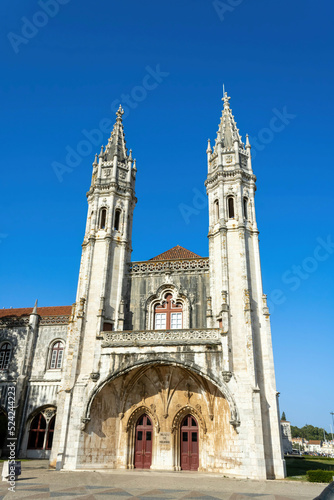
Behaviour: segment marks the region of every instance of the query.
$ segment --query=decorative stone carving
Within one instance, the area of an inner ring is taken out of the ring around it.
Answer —
[[[202,345],[213,344],[219,345],[221,342],[221,330],[218,328],[214,329],[199,329],[195,330],[191,329],[183,330],[155,330],[149,331],[107,332],[103,332],[103,336],[102,347],[130,346],[141,345],[173,345],[196,344]]]
[[[171,432],[173,433],[177,432],[180,426],[181,422],[186,415],[189,414],[195,417],[199,422],[203,430],[204,434],[206,434],[207,430],[206,424],[204,419],[201,413],[194,407],[188,404],[184,406],[175,414],[172,424]]]
[[[83,430],[81,431],[85,430],[86,426],[90,420],[90,418],[81,418],[81,421],[80,430]]]
[[[201,259],[185,259],[173,261],[162,261],[140,262],[136,262],[130,263],[129,268],[129,273],[132,274],[138,275],[154,273],[155,274],[166,273],[167,270],[170,270],[174,272],[178,272],[182,273],[187,272],[196,272],[200,271],[207,272],[209,271],[209,258],[203,258]]]
[[[90,378],[91,378],[93,382],[97,382],[98,378],[99,380],[100,374],[99,372],[93,372],[90,374]]]
[[[131,413],[126,426],[126,432],[129,432],[132,426],[134,426],[140,416],[146,413],[152,420],[154,423],[156,431],[158,434],[160,431],[160,427],[158,419],[155,410],[153,413],[150,408],[145,405],[142,405],[138,407]]]
[[[49,422],[56,413],[56,409],[54,408],[49,408],[45,410],[44,409],[43,413],[47,422]]]
[[[232,376],[232,372],[230,371],[222,371],[222,376],[225,383],[227,383],[231,380]]]

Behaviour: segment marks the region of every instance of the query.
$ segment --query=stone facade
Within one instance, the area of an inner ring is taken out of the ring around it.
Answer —
[[[293,448],[292,443],[291,425],[289,421],[283,420],[281,420],[280,423],[281,427],[281,431],[283,448],[283,454],[287,454],[291,453]]]
[[[47,324],[52,320],[36,308],[26,318],[25,326],[5,331],[3,338],[12,339],[20,384],[20,449],[22,455],[50,456],[50,463],[58,469],[101,468],[137,468],[140,453],[146,457],[145,467],[170,470],[195,469],[251,478],[281,478],[285,475],[271,339],[269,314],[262,288],[257,226],[254,206],[255,182],[248,139],[243,145],[225,92],[223,111],[214,148],[207,148],[208,166],[206,185],[209,202],[209,258],[203,258],[178,246],[146,262],[131,262],[133,212],[137,200],[135,196],[136,164],[126,146],[120,107],[109,142],[95,158],[91,185],[88,195],[88,216],[83,244],[76,301],[71,311],[59,325]],[[56,415],[52,451],[31,449],[37,432],[37,411],[41,412],[40,421],[51,422],[56,409]],[[61,368],[50,368],[56,356],[61,342],[64,356]],[[3,373],[4,386],[10,382],[11,372]],[[1,401],[5,409],[5,395]]]

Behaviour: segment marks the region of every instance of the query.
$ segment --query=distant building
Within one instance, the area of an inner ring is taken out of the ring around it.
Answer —
[[[318,440],[309,440],[307,447],[307,449],[309,452],[313,452],[320,453],[321,451],[322,445],[322,441]]]
[[[281,420],[280,423],[281,432],[283,449],[283,453],[285,454],[290,453],[292,452],[291,427],[290,422],[285,420]]]

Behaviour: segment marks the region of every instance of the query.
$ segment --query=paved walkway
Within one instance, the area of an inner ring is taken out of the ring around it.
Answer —
[[[261,481],[232,479],[219,475],[206,473],[186,472],[129,471],[125,470],[59,472],[48,469],[48,462],[43,460],[33,460],[22,463],[22,474],[16,483],[16,493],[8,491],[8,484],[2,482],[0,488],[0,499],[35,499],[58,498],[62,500],[78,498],[82,500],[103,500],[109,498],[115,500],[180,500],[258,500],[312,500],[323,490],[326,485],[288,481]]]

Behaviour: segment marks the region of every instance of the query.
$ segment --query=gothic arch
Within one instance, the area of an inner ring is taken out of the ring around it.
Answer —
[[[199,409],[198,409],[188,404],[178,410],[173,419],[171,430],[174,434],[180,430],[181,423],[186,415],[192,415],[200,424],[203,434],[206,434],[207,430],[206,424],[204,419]]]
[[[145,361],[141,360],[126,367],[124,367],[115,372],[111,376],[110,374],[100,381],[100,383],[93,388],[88,396],[87,402],[82,419],[82,425],[81,430],[84,430],[86,425],[90,420],[91,407],[95,397],[106,385],[119,377],[128,373],[136,368],[143,368],[150,365],[171,365],[186,369],[193,373],[198,375],[209,381],[221,391],[229,405],[231,417],[230,423],[237,432],[237,428],[240,424],[240,418],[236,403],[232,394],[224,381],[219,381],[202,371],[201,367],[195,365],[183,362],[183,363],[168,359],[168,358],[161,357],[157,359]]]
[[[146,312],[146,330],[150,330],[154,329],[154,310],[155,306],[163,303],[165,295],[168,293],[171,293],[173,302],[179,302],[182,304],[183,312],[183,329],[187,329],[190,328],[190,302],[186,295],[180,292],[174,284],[169,283],[165,283],[158,288],[155,294],[151,294],[149,298],[146,300],[146,304],[145,308]]]
[[[156,410],[154,408],[150,409],[150,408],[144,405],[141,405],[133,410],[128,419],[126,426],[126,432],[128,433],[135,425],[140,416],[144,415],[142,414],[147,414],[151,419],[154,423],[155,430],[158,435],[160,431],[160,426],[158,418],[154,410]]]

